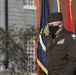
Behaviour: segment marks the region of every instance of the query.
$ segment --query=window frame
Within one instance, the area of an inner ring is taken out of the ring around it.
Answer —
[[[36,10],[36,9],[35,5],[34,0],[33,1],[33,5],[29,5],[29,3],[32,3],[28,1],[30,0],[26,0],[26,6],[25,4],[25,0],[23,0],[23,8],[26,9]]]

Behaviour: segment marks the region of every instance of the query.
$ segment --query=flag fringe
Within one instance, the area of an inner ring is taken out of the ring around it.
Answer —
[[[47,75],[48,75],[48,71],[42,64],[37,57],[37,62],[40,67],[45,73]]]
[[[60,11],[60,0],[57,0],[58,10],[59,13]]]

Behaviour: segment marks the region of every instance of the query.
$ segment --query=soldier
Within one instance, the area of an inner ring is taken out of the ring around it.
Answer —
[[[48,18],[48,23],[50,34],[48,35],[46,40],[47,40],[46,48],[46,52],[48,63],[48,75],[75,75],[76,65],[76,35],[70,31],[66,30],[64,27],[63,22],[63,18],[61,13],[51,13],[53,14],[49,14],[47,20]]]

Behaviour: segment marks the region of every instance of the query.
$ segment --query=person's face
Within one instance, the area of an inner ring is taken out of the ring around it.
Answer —
[[[51,22],[47,24],[50,26],[58,26],[60,29],[62,26],[62,21],[54,21],[56,22]]]
[[[49,27],[49,30],[52,35],[53,36],[59,34],[59,33],[61,30],[63,26],[63,25],[62,21],[54,21],[56,22],[52,22],[48,23]]]

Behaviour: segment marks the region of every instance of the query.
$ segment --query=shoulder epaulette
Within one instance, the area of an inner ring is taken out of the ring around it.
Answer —
[[[74,34],[74,33],[68,30],[65,31],[70,34]]]

